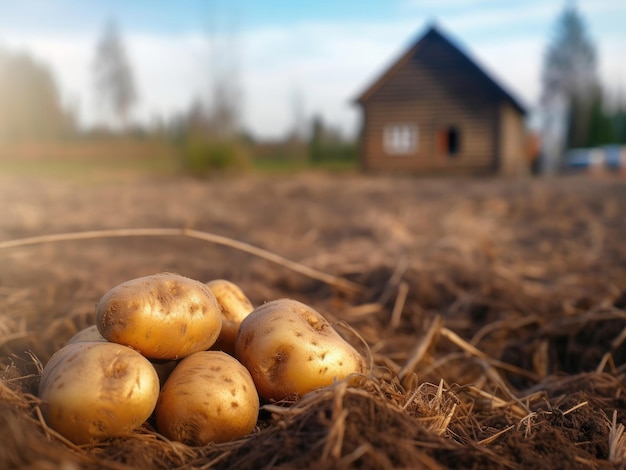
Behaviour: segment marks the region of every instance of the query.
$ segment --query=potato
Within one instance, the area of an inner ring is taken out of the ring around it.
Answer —
[[[179,362],[175,360],[148,359],[151,364],[154,368],[159,378],[159,383],[161,387]],[[87,341],[94,342],[102,341],[103,342],[108,342],[99,332],[96,326],[94,325],[78,332],[75,336],[71,338],[66,345],[74,343]]]
[[[76,444],[87,444],[103,438],[126,435],[144,423],[154,410],[159,394],[159,377],[150,362],[138,352],[118,343],[101,342],[80,342],[69,344],[55,353],[48,362],[43,370],[39,387],[39,397],[43,401],[42,410],[45,420],[49,426]]]
[[[108,340],[101,335],[96,325],[92,325],[78,332],[67,341],[66,345],[72,344],[78,342],[108,342]],[[179,361],[171,360],[149,359],[151,363],[158,375],[160,384],[163,384],[171,372],[177,365]]]
[[[221,351],[203,351],[191,355],[181,361],[171,374],[161,391],[155,412],[157,427],[160,432],[170,439],[193,445],[202,445],[212,442],[218,443],[232,440],[245,436],[253,430],[257,422],[259,409],[259,398],[250,374],[236,359]]]
[[[309,306],[291,299],[280,299],[265,304],[256,308],[241,324],[236,346],[236,357],[250,372],[260,395],[267,400],[279,400],[291,396],[300,396],[314,389],[331,384],[337,380],[341,380],[353,373],[362,373],[366,371],[365,359],[335,331],[322,315]]]
[[[78,332],[67,341],[66,345],[78,342],[105,342],[108,340],[102,336],[98,329],[96,325],[92,325]]]
[[[220,307],[222,318],[222,328],[219,336],[216,342],[211,349],[216,350],[221,350],[231,355],[235,355],[235,344],[241,322],[254,308],[251,302],[243,292],[239,286],[227,280],[222,279],[218,279],[209,282],[206,284],[211,290],[215,296]]]
[[[176,274],[162,273],[130,280],[114,287],[103,296],[96,308],[96,316],[98,329],[107,340],[129,346],[139,351],[147,357],[157,359],[178,359],[198,351],[206,350],[214,344],[221,330],[221,316],[219,306],[214,296],[205,284]]]

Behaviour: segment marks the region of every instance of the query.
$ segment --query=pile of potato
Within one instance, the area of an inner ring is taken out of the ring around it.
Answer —
[[[364,358],[334,330],[324,317],[307,305],[291,299],[274,300],[255,308],[237,285],[225,280],[216,280],[205,284],[176,274],[162,273],[126,281],[107,292],[96,306],[96,324],[72,337],[67,345],[54,354],[43,370],[39,390],[44,418],[50,427],[77,444],[91,443],[100,439],[124,435],[139,427],[153,415],[157,430],[167,438],[193,445],[224,442],[244,436],[256,427],[261,399],[274,401],[303,394],[366,370]]]

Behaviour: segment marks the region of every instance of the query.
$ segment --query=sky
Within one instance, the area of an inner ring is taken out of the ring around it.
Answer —
[[[598,69],[603,86],[614,95],[626,87],[626,0],[527,0],[520,2],[501,0],[270,0],[266,1],[242,0],[109,0],[0,0],[0,46],[12,51],[25,51],[50,67],[65,104],[75,110],[84,126],[95,125],[101,118],[93,77],[94,51],[108,21],[115,20],[124,41],[138,92],[138,101],[132,111],[132,120],[148,125],[185,112],[196,98],[209,100],[217,71],[222,71],[237,92],[242,127],[259,139],[282,138],[299,122],[302,126],[316,115],[348,136],[356,135],[362,116],[353,100],[434,23],[503,86],[531,110],[531,121],[540,99],[542,56],[554,33],[556,20],[567,3],[576,4],[598,53]]]

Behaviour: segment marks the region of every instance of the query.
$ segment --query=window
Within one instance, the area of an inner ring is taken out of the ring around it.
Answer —
[[[440,130],[437,136],[437,143],[438,153],[446,155],[452,158],[458,156],[460,149],[460,134],[457,127],[451,125],[450,127]]]
[[[385,152],[390,155],[406,155],[414,153],[417,147],[418,139],[418,127],[413,124],[391,124],[384,127],[383,144]]]

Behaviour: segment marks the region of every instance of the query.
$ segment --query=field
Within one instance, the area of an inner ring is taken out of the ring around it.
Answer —
[[[626,439],[622,433],[626,415],[626,180],[584,177],[527,180],[445,179],[314,173],[217,177],[201,180],[163,174],[116,179],[45,178],[23,174],[0,175],[0,440],[0,468],[430,468],[625,468]],[[108,289],[126,280],[166,270],[204,281],[223,277],[239,284],[255,304],[287,296],[308,303],[333,322],[345,321],[358,335],[339,323],[336,327],[373,359],[372,374],[357,388],[347,388],[341,383],[280,406],[268,404],[262,409],[256,430],[246,438],[226,444],[191,447],[163,440],[149,421],[130,437],[112,439],[91,447],[68,445],[41,422],[36,395],[40,366],[78,330],[95,322],[94,306]],[[9,246],[3,242],[35,236],[101,230],[85,239],[41,240],[29,245]],[[237,246],[215,243],[212,234],[258,247],[297,264],[264,257]],[[181,230],[139,231],[148,228]],[[297,272],[303,266],[314,271]]]

